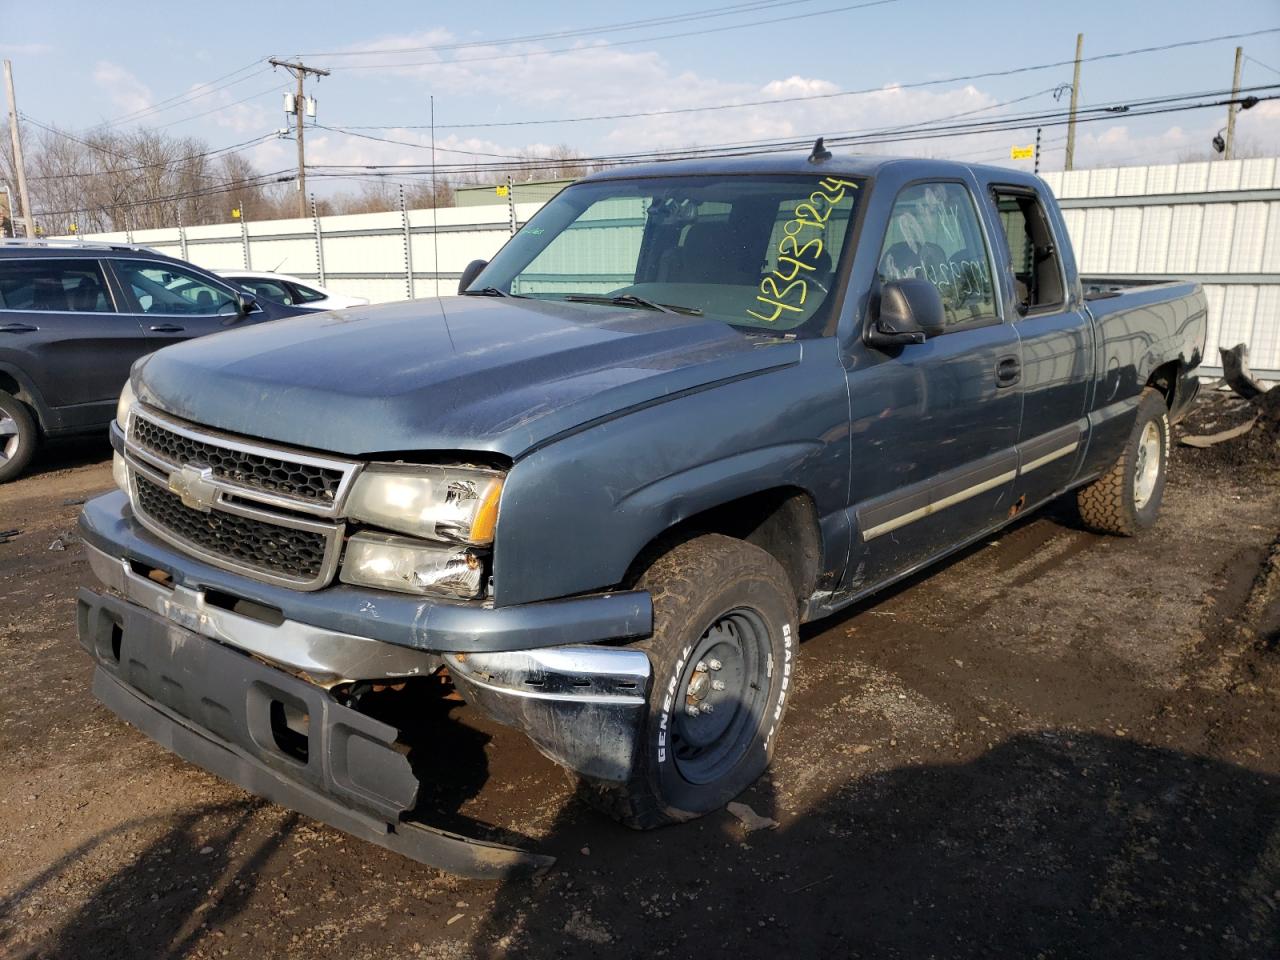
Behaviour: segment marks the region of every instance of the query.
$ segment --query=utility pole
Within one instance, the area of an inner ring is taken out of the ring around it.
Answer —
[[[18,120],[18,116],[11,61],[5,60],[3,64],[10,116],[10,131],[18,188],[27,237],[34,240],[36,233],[28,193]]]
[[[310,67],[299,62],[292,62],[271,58],[269,64],[287,69],[296,78],[297,88],[294,106],[297,146],[297,180],[298,214],[299,218],[306,218],[308,205],[305,182],[305,160],[304,137],[305,116],[304,79],[308,74],[318,76],[328,76],[330,72],[320,68]]]
[[[1083,34],[1079,33],[1077,37],[1073,81],[1071,89],[1070,109],[1065,159],[1065,170],[1069,171],[1073,169],[1075,144],[1076,120],[1080,82],[1081,63],[1083,47]]]
[[[1239,106],[1235,102],[1228,105],[1228,117],[1226,129],[1224,159],[1228,160],[1232,159],[1235,121]],[[1243,51],[1242,47],[1237,47],[1235,53],[1232,94],[1231,99],[1235,101],[1239,99]]]
[[[1036,137],[1034,150],[1033,173],[1038,176],[1040,168],[1042,128],[1037,126],[1036,131]]]

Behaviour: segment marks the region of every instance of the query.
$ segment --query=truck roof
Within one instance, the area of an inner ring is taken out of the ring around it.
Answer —
[[[582,178],[587,181],[643,177],[712,174],[740,175],[755,174],[831,174],[851,176],[872,177],[889,168],[908,168],[905,172],[911,177],[956,177],[966,171],[976,172],[981,180],[1030,186],[1044,183],[1037,176],[1008,168],[929,158],[865,155],[833,150],[831,158],[816,162],[809,162],[809,152],[797,150],[784,153],[736,157],[716,156],[613,167]]]

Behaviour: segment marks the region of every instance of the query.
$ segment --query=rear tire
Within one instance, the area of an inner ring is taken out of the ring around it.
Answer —
[[[0,392],[0,483],[8,482],[19,476],[29,463],[38,444],[39,431],[26,405],[8,393]]]
[[[640,578],[636,588],[649,590],[654,600],[654,630],[651,638],[633,645],[649,654],[653,673],[647,715],[630,778],[622,784],[584,780],[586,798],[599,809],[633,829],[647,829],[691,819],[720,808],[753,783],[769,764],[791,684],[798,628],[795,592],[779,561],[759,547],[722,535],[704,535],[676,546],[657,559]]]
[[[1163,395],[1153,388],[1147,387],[1140,397],[1136,419],[1121,456],[1107,473],[1076,493],[1081,516],[1085,523],[1098,531],[1123,536],[1130,536],[1155,524],[1161,502],[1167,475],[1169,436],[1168,412]]]

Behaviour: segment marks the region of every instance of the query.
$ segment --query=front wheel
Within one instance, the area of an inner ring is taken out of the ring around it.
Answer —
[[[722,535],[704,535],[676,546],[653,562],[636,586],[651,591],[654,607],[654,636],[635,645],[649,654],[653,672],[646,722],[630,779],[621,784],[587,781],[587,796],[596,806],[628,826],[642,830],[690,819],[720,808],[756,780],[769,764],[791,685],[798,625],[796,595],[784,570],[773,556],[756,546]]]
[[[1136,419],[1121,456],[1107,473],[1077,493],[1077,500],[1082,518],[1088,525],[1102,532],[1129,537],[1155,523],[1166,483],[1169,445],[1169,420],[1164,397],[1154,388],[1146,388],[1140,398]]]

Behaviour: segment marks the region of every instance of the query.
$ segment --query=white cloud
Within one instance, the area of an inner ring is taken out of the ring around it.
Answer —
[[[149,107],[153,101],[149,88],[123,66],[109,61],[99,61],[95,66],[92,77],[98,88],[104,92],[117,110],[123,113],[129,113]]]

